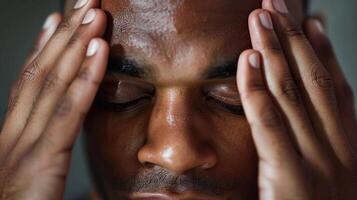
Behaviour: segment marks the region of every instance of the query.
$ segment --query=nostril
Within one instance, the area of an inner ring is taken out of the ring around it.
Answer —
[[[154,164],[150,162],[145,162],[141,164],[143,165],[143,166],[148,169],[151,169],[155,167],[155,164]]]
[[[213,162],[208,162],[210,163],[206,163],[202,165],[202,168],[205,169],[209,169],[214,167],[215,165],[215,163]]]

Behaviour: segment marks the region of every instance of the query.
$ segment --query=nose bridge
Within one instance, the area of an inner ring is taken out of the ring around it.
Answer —
[[[161,166],[175,172],[179,173],[196,168],[209,168],[216,164],[216,156],[213,149],[209,145],[209,141],[202,137],[202,134],[195,132],[196,128],[195,127],[192,110],[193,103],[189,101],[189,96],[183,89],[171,89],[165,91],[158,96],[157,102],[151,116],[147,138],[147,144],[138,152],[139,160],[143,163],[148,163]]]

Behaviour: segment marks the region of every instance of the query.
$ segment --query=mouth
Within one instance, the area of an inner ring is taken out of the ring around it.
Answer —
[[[176,194],[168,192],[160,193],[152,193],[136,192],[138,193],[133,193],[127,196],[130,197],[127,199],[138,200],[223,200],[227,198],[218,197],[214,197],[200,194],[191,192],[189,192],[182,194]]]

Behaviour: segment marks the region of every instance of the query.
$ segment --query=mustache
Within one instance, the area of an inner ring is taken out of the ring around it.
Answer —
[[[176,175],[168,170],[160,167],[155,167],[148,169],[146,169],[140,172],[135,176],[131,177],[126,180],[117,180],[113,186],[117,189],[122,192],[132,193],[137,192],[146,192],[153,193],[167,190],[176,193],[183,193],[189,191],[196,192],[201,194],[212,195],[217,196],[222,195],[226,192],[232,190],[240,185],[238,181],[221,181],[213,180],[207,176],[198,174],[194,172],[189,172],[185,174],[181,175]]]

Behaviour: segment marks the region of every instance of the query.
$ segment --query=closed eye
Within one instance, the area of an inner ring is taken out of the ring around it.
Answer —
[[[102,100],[100,100],[101,105],[113,111],[118,112],[124,112],[134,110],[141,107],[150,102],[151,102],[152,97],[150,96],[143,96],[141,97],[131,101],[125,102],[113,102]]]

